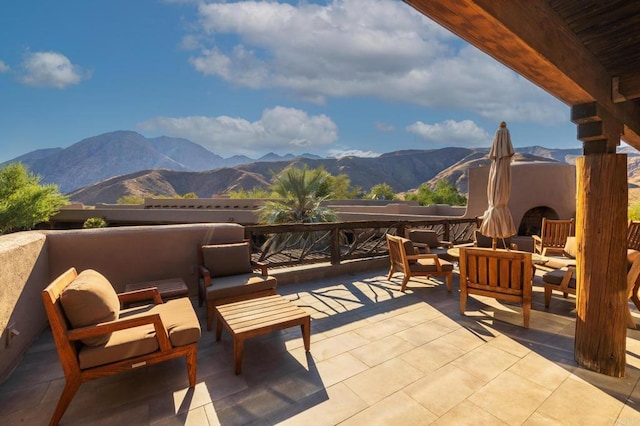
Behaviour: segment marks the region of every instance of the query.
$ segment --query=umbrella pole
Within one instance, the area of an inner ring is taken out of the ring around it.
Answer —
[[[497,238],[492,238],[492,249],[495,250],[496,250],[497,246]]]

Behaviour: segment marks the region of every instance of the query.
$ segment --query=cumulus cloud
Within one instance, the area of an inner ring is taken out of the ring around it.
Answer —
[[[332,149],[328,151],[327,157],[334,158],[340,158],[354,156],[354,157],[373,158],[380,156],[381,154],[377,152],[371,151],[365,151],[361,150],[344,148],[345,149],[337,148],[336,149]]]
[[[477,126],[473,121],[469,120],[458,121],[452,120],[447,120],[440,123],[429,124],[419,121],[412,124],[405,129],[409,132],[415,134],[427,141],[436,144],[444,146],[456,146],[471,147],[475,146],[482,147],[490,146],[492,142],[492,137],[483,129]]]
[[[269,88],[290,90],[301,100],[322,104],[332,97],[376,97],[393,101],[406,102],[439,109],[464,109],[495,121],[503,120],[552,124],[566,122],[566,106],[484,54],[460,41],[451,34],[403,3],[392,0],[334,0],[324,5],[305,2],[294,4],[271,2],[247,1],[199,4],[198,34],[188,34],[185,44],[195,48],[190,62],[200,72],[240,86],[257,89]],[[189,37],[198,37],[197,47]]]
[[[70,85],[78,84],[82,80],[90,77],[90,73],[75,65],[63,54],[56,52],[35,52],[31,53],[27,53],[22,63],[22,71],[19,79],[25,84],[38,87],[50,87],[62,89]]]
[[[10,72],[10,67],[4,63],[4,62],[0,60],[0,73]]]
[[[278,106],[273,108],[264,110],[260,119],[253,122],[243,118],[223,116],[213,117],[198,116],[180,117],[157,117],[138,124],[139,128],[144,131],[159,132],[176,137],[182,137],[202,145],[218,155],[238,154],[251,155],[272,151],[289,152],[298,152],[305,150],[326,148],[338,139],[337,125],[326,115],[311,116],[302,110]]]

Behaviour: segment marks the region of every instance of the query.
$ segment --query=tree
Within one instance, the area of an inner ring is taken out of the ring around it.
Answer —
[[[395,198],[395,193],[390,185],[386,183],[380,183],[382,184],[377,184],[372,187],[367,197],[367,198],[371,199],[392,200]]]
[[[446,180],[441,180],[436,183],[435,190],[432,190],[426,182],[420,185],[415,193],[406,195],[405,200],[418,201],[420,205],[446,204],[453,205],[466,205],[467,201],[466,197],[464,195],[460,194],[454,184]]]
[[[0,169],[0,233],[5,233],[32,229],[39,223],[48,221],[50,217],[58,213],[62,206],[68,204],[68,198],[58,192],[58,186],[52,184],[40,185],[41,178],[29,172],[27,168],[21,163],[12,163]]]
[[[259,187],[255,187],[249,190],[240,189],[228,192],[229,197],[233,199],[258,199],[275,198],[274,194],[272,194],[270,190],[263,188]]]
[[[107,222],[102,218],[100,217],[92,217],[87,219],[86,219],[84,223],[83,224],[83,229],[98,228],[103,228],[108,226]]]
[[[335,211],[320,205],[325,197],[318,197],[319,190],[325,182],[328,174],[322,169],[309,170],[306,166],[302,168],[289,167],[274,177],[274,181],[270,188],[277,196],[278,200],[266,202],[258,211],[258,216],[261,223],[269,224],[335,222],[339,219]],[[322,240],[323,234],[316,232],[288,234],[274,234],[268,238],[263,247],[272,252],[280,250],[285,247],[307,248],[320,245],[328,246],[329,242]]]
[[[120,205],[133,205],[144,204],[144,198],[143,196],[135,195],[125,195],[117,199],[116,203]]]

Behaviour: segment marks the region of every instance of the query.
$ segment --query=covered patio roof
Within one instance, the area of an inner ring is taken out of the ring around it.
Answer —
[[[498,1],[494,0],[404,0],[408,4],[548,92],[571,107],[586,104],[597,105],[598,112],[585,118],[576,109],[572,110],[572,120],[578,124],[578,138],[585,143],[585,153],[595,149],[601,153],[602,136],[615,131],[621,126],[622,140],[640,150],[640,16],[640,3],[626,0],[615,0],[604,2],[573,0]],[[617,125],[602,129],[602,120],[612,118]]]

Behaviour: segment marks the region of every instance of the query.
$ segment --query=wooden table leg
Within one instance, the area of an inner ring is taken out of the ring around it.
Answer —
[[[234,352],[234,358],[235,374],[237,375],[241,374],[242,363],[244,346],[244,338],[236,336],[235,335],[233,340]]]
[[[216,341],[220,341],[221,339],[222,332],[223,326],[222,318],[219,317],[219,314],[216,309],[214,316],[215,315],[217,317],[215,323],[216,321]]]
[[[310,348],[310,318],[308,315],[301,326],[301,328],[305,350],[307,352],[309,352]]]

